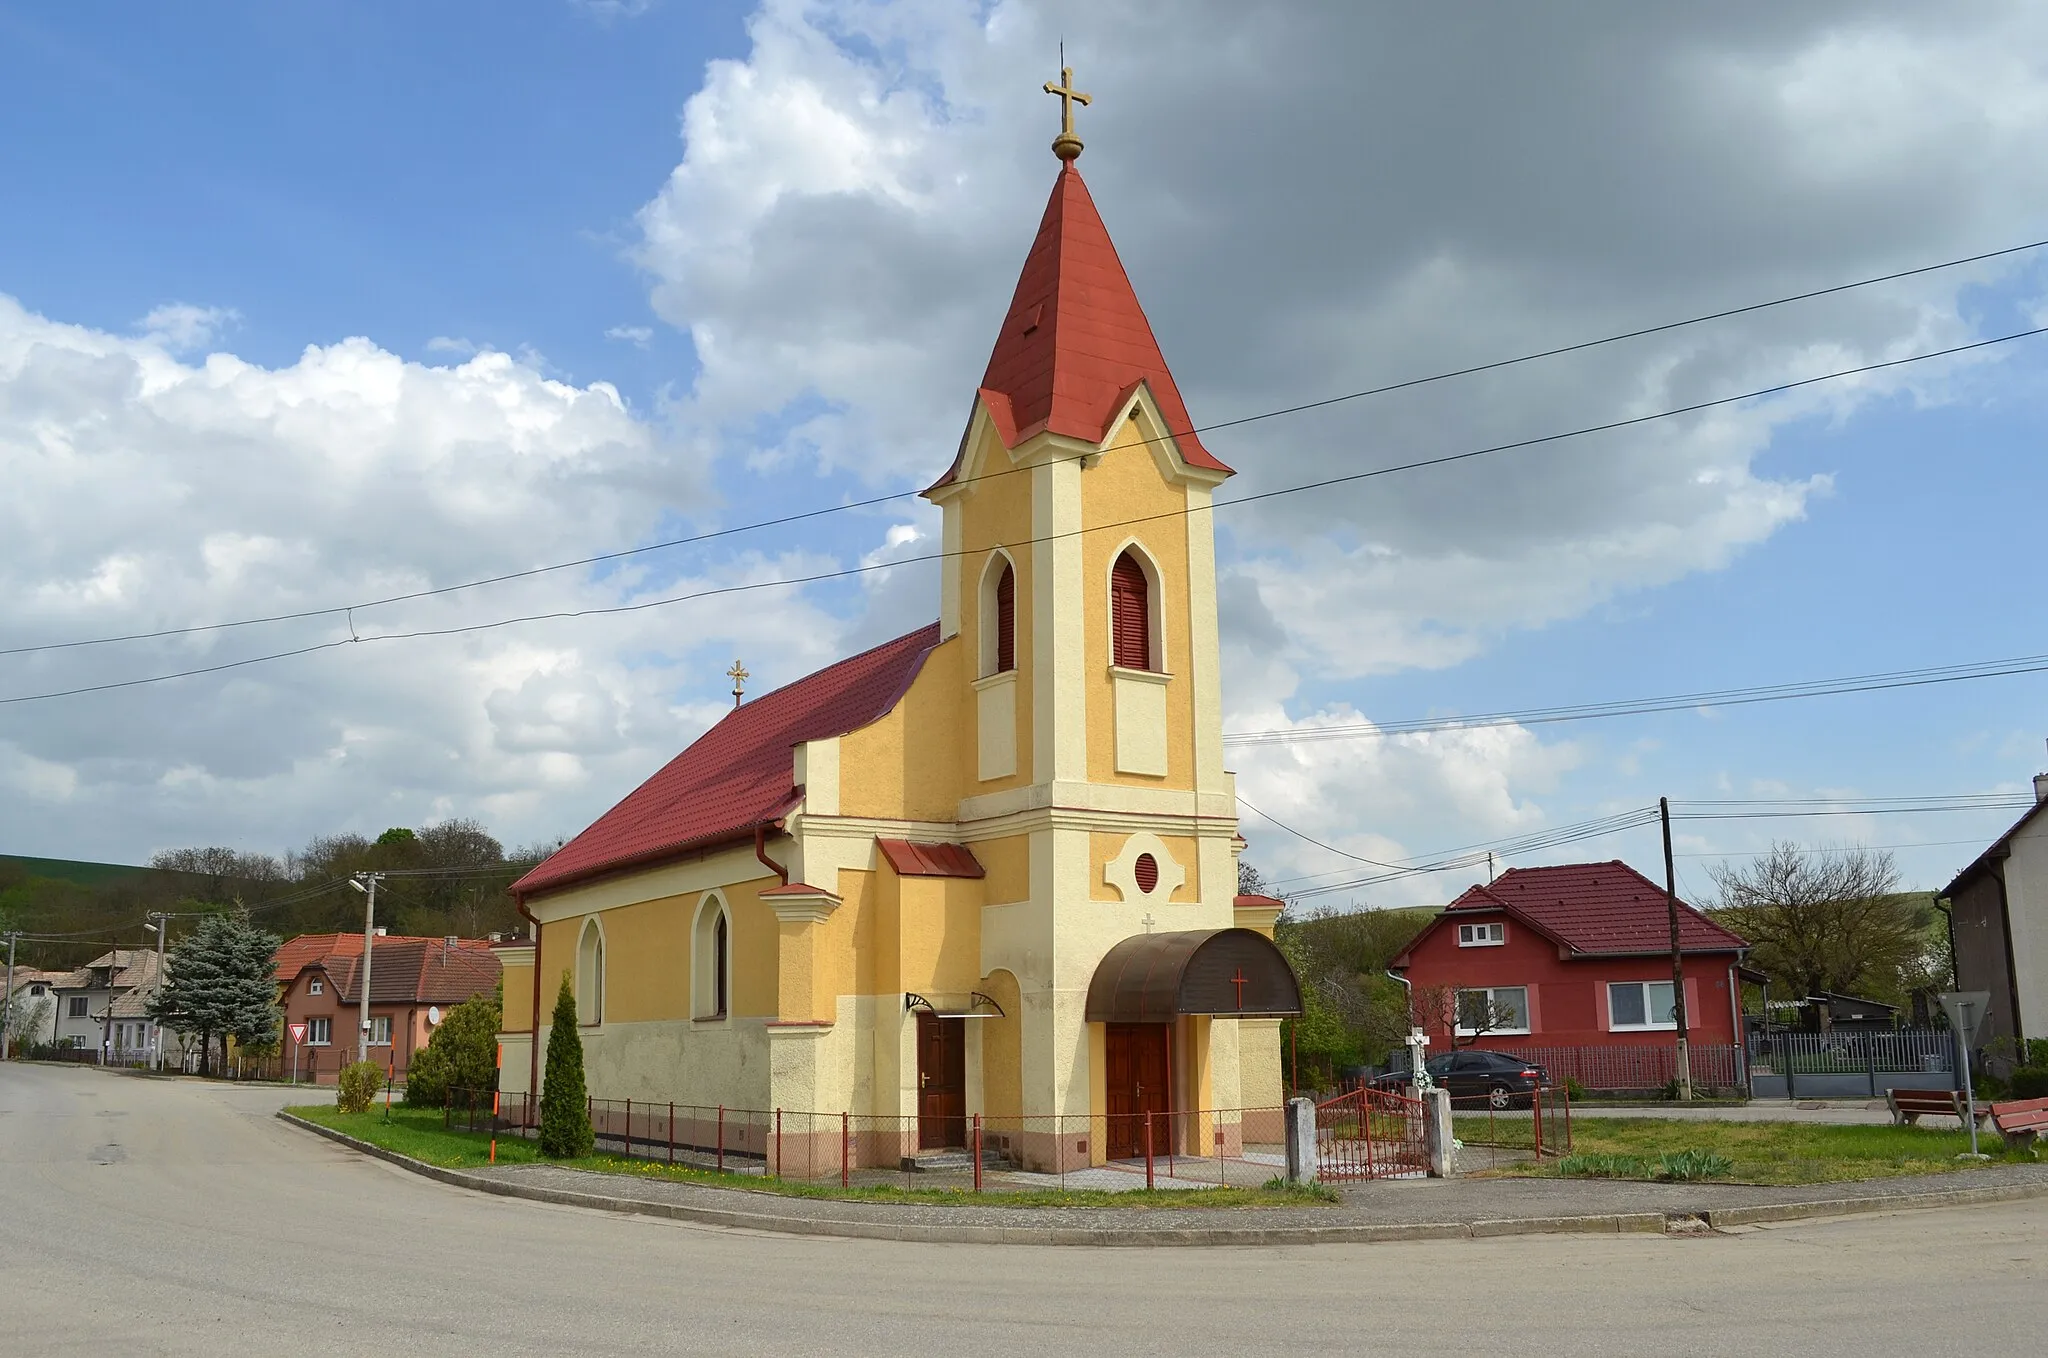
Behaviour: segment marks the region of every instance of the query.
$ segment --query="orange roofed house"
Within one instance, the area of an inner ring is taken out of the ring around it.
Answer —
[[[1676,1029],[1669,915],[1665,890],[1620,861],[1510,869],[1488,884],[1471,887],[1420,932],[1392,962],[1411,986],[1434,1050],[1465,1044],[1512,1052],[1543,1063],[1558,1082],[1571,1077],[1592,1088],[1659,1088],[1673,1078]],[[1682,901],[1678,907],[1692,1076],[1702,1087],[1741,1085],[1739,987],[1746,942]]]
[[[447,1009],[497,986],[502,971],[489,941],[377,935],[372,944],[370,970],[370,1038],[368,1057],[401,1078]],[[333,1079],[340,1068],[356,1059],[360,1018],[363,936],[359,933],[303,935],[282,943],[276,953],[275,968],[286,1025],[281,1064],[285,1073],[296,1069],[301,1079]],[[290,1025],[305,1024],[305,1038],[294,1047]]]
[[[976,1116],[1033,1166],[1137,1156],[1146,1114],[1230,1109],[1210,1119],[1154,1119],[1156,1150],[1238,1144],[1242,1110],[1281,1103],[1278,1018],[1298,1011],[1297,983],[1269,936],[1280,902],[1236,895],[1238,839],[1232,776],[1224,766],[1210,495],[1231,471],[1203,446],[1075,160],[1079,140],[1062,136],[1059,169],[952,462],[923,494],[941,509],[946,560],[932,623],[741,705],[513,888],[535,929],[526,949],[501,949],[508,972],[503,1087],[513,1094],[538,1088],[550,1011],[565,976],[577,1001],[589,1091],[598,1100],[825,1112],[899,1130],[905,1152],[961,1145]]]

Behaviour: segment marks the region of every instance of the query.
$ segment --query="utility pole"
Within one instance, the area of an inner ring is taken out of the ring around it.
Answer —
[[[151,912],[146,927],[157,934],[156,945],[157,961],[156,974],[156,994],[160,996],[165,982],[165,954],[169,915],[161,912]],[[152,1037],[151,1070],[155,1072],[161,1070],[162,1038],[163,1027],[161,1020],[151,1019]]]
[[[351,886],[366,894],[366,905],[359,1013],[358,1061],[366,1061],[370,1032],[370,992],[376,889],[384,874],[375,872],[362,872],[350,878]]]
[[[1675,1072],[1679,1100],[1690,1101],[1693,1095],[1689,1066],[1688,1030],[1679,919],[1675,882],[1675,869],[1668,798],[1660,797],[1659,804],[1666,878],[1666,887],[1674,993],[1674,1016],[1676,1028]]]
[[[13,988],[12,981],[15,965],[16,946],[19,936],[18,932],[10,932],[6,935],[8,943],[8,955],[4,998],[0,998],[0,1062],[8,1058],[8,1041],[11,1031],[11,1009]]]

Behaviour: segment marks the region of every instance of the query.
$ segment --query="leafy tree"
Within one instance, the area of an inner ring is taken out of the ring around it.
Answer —
[[[1376,1061],[1401,1043],[1410,1024],[1407,992],[1385,973],[1390,962],[1430,919],[1433,912],[1422,910],[1341,910],[1325,908],[1283,914],[1276,925],[1274,938],[1294,969],[1303,989],[1303,1017],[1283,1023],[1283,1050],[1291,1050],[1304,1069],[1334,1074],[1339,1067]]]
[[[237,915],[221,914],[205,918],[196,930],[169,949],[164,982],[146,1006],[149,1017],[167,1027],[201,1038],[201,1074],[207,1073],[214,1038],[230,1037],[256,1048],[275,1041],[280,1019],[272,961],[280,940]]]
[[[1924,899],[1899,892],[1899,874],[1891,853],[1856,847],[1843,852],[1810,852],[1793,843],[1774,842],[1767,853],[1745,864],[1725,863],[1711,870],[1720,898],[1713,917],[1751,943],[1750,963],[1770,976],[1774,988],[1795,997],[1830,992],[1861,994],[1895,1002],[1948,966],[1930,945],[1930,904]]]
[[[568,1159],[590,1155],[595,1143],[590,1119],[576,1006],[568,976],[565,972],[553,1012],[544,1073],[539,1144],[542,1154],[551,1158]]]
[[[500,998],[496,992],[476,995],[447,1011],[431,1037],[427,1047],[416,1054],[408,1071],[405,1101],[414,1106],[438,1106],[445,1102],[451,1089],[487,1094],[497,1086],[497,1046],[502,1014]]]
[[[7,1017],[5,1050],[12,1053],[32,1044],[39,1045],[49,1040],[55,1002],[51,996],[32,997],[24,993],[17,993],[14,998]]]

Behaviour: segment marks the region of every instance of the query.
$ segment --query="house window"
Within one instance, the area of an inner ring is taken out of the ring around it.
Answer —
[[[1674,986],[1670,981],[1641,982],[1609,983],[1608,990],[1610,1030],[1676,1030]]]
[[[1524,986],[1460,989],[1457,993],[1457,1032],[1461,1035],[1472,1036],[1485,1033],[1506,1034],[1526,1034],[1530,1032],[1528,993]]]
[[[577,955],[577,1003],[579,1025],[596,1026],[602,1023],[605,974],[604,935],[596,918],[587,919],[580,938]]]
[[[307,1020],[307,1033],[305,1044],[311,1046],[323,1046],[331,1044],[331,1017],[314,1017]]]
[[[709,895],[700,903],[693,943],[694,978],[694,1016],[700,1019],[719,1019],[727,1016],[730,1008],[730,922],[723,900],[715,895]]]
[[[1112,570],[1111,595],[1113,664],[1119,668],[1146,671],[1154,670],[1153,657],[1150,579],[1136,554],[1127,548],[1118,558]]]
[[[68,1017],[76,1019],[88,1017],[88,997],[82,996],[69,997],[67,1011]]]
[[[1460,947],[1499,946],[1505,943],[1505,923],[1500,921],[1477,923],[1461,923],[1458,927],[1458,943]]]
[[[324,994],[324,984],[322,980],[316,977],[309,981],[307,993],[311,996],[318,996]]]
[[[391,1046],[391,1017],[387,1016],[373,1016],[370,1021],[369,1046]]]

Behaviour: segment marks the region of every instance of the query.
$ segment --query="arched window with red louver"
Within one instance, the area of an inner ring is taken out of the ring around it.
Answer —
[[[1002,565],[995,589],[995,672],[1000,673],[1015,670],[1015,580],[1013,567],[1006,562]]]
[[[1113,663],[1117,667],[1136,670],[1153,669],[1149,581],[1144,569],[1134,554],[1127,549],[1117,560],[1113,568],[1111,586]]]

